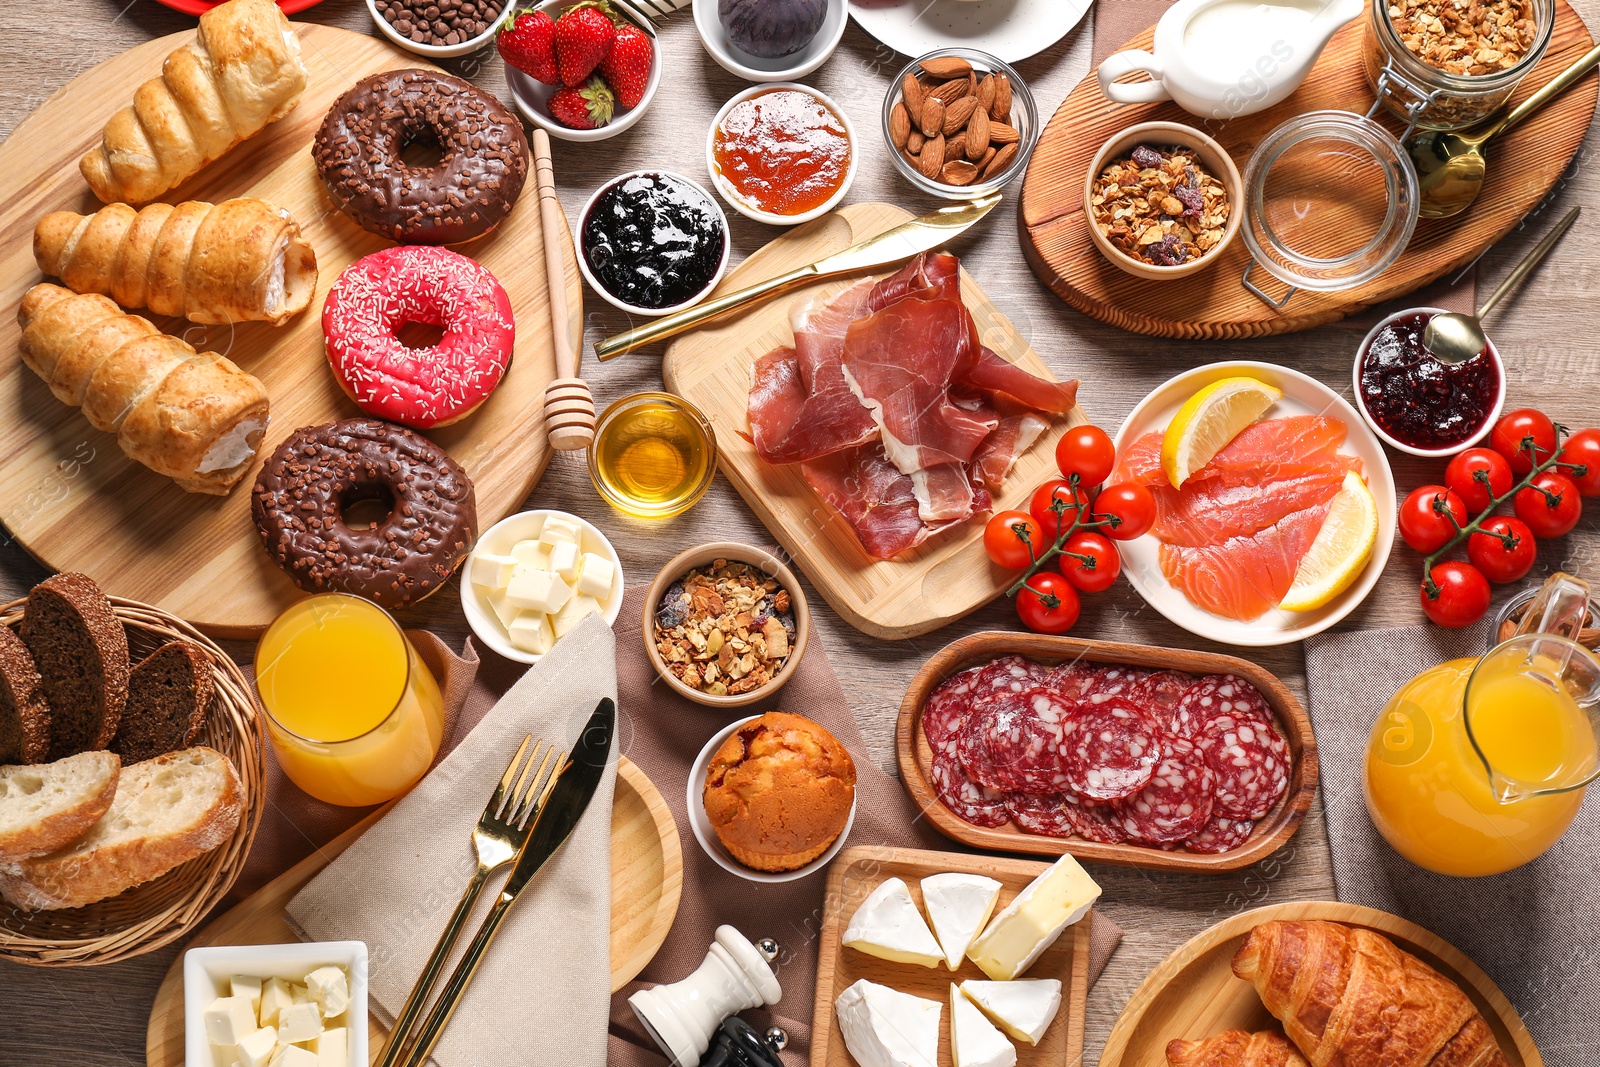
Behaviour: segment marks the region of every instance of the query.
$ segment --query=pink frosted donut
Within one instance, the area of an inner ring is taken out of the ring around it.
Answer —
[[[450,424],[470,414],[494,391],[511,360],[514,340],[513,314],[505,290],[486,268],[461,254],[437,246],[401,245],[367,255],[344,270],[325,299],[322,322],[330,365],[342,389],[366,414],[420,429]],[[431,348],[410,348],[398,338],[397,331],[408,322],[442,327],[445,335]]]

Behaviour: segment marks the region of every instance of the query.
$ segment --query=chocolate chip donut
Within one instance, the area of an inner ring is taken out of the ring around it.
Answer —
[[[501,101],[458,77],[420,69],[403,69],[373,75],[357,83],[334,104],[325,117],[313,144],[313,161],[333,203],[366,230],[403,244],[459,244],[486,234],[512,211],[527,176],[529,150],[520,121]],[[434,167],[415,167],[403,160],[403,150],[416,143],[437,145],[442,157]]]
[[[298,429],[266,461],[252,491],[252,515],[266,551],[300,588],[308,592],[346,592],[394,609],[424,598],[443,584],[469,553],[477,522],[473,487],[465,471],[438,446],[406,428],[374,419],[353,418],[334,423]],[[387,516],[368,529],[346,524],[346,509],[369,500],[388,506]]]

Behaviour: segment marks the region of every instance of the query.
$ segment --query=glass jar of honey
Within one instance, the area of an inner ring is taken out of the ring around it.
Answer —
[[[606,408],[597,420],[595,439],[587,454],[590,477],[602,498],[622,512],[639,518],[658,519],[679,515],[697,503],[709,487],[716,471],[717,447],[713,428],[705,415],[685,399],[666,392],[643,392],[618,399]]]

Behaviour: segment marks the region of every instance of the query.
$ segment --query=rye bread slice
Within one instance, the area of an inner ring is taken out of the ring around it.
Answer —
[[[129,678],[127,698],[113,746],[125,763],[136,763],[192,745],[200,737],[214,692],[211,656],[192,641],[169,641],[132,668]]]
[[[114,738],[126,698],[130,655],[126,635],[107,598],[88,576],[66,571],[39,584],[30,592],[19,633],[39,670],[45,699],[51,711],[49,759],[57,759],[84,751],[106,749]]]
[[[66,846],[81,838],[108,810],[116,793],[120,766],[119,757],[106,751],[78,754],[53,763],[0,767],[0,865],[47,853]]]
[[[43,763],[48,753],[50,737],[50,716],[37,667],[25,644],[8,626],[0,626],[0,765]]]

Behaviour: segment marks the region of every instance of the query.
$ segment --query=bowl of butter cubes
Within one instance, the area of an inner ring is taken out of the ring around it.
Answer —
[[[463,610],[476,637],[500,655],[517,662],[535,663],[590,614],[598,614],[611,626],[620,612],[625,582],[616,549],[596,527],[574,514],[551,510],[534,510],[511,515],[483,533],[467,560],[462,585]]]
[[[247,946],[220,946],[190,949],[183,960],[187,1067],[364,1067],[368,1062],[368,956],[364,941]]]

